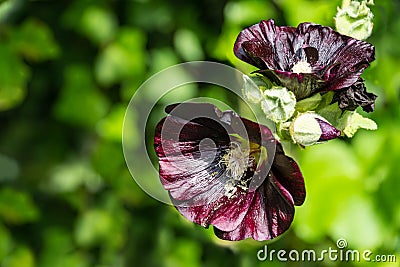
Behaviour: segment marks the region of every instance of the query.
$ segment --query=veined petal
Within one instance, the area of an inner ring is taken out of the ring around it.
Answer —
[[[219,164],[220,159],[229,144],[229,136],[220,129],[210,127],[173,116],[168,116],[157,125],[154,141],[156,153],[159,158],[159,169],[160,179],[163,185],[170,193],[173,198],[179,200],[187,200],[206,192],[211,192],[213,187],[218,186],[222,192],[224,181],[220,181],[220,176],[224,171]],[[212,200],[208,199],[217,195],[206,194],[202,202],[196,203],[199,205],[208,203]],[[201,141],[203,140],[210,140],[206,143]],[[207,123],[204,118],[203,123]]]
[[[222,196],[206,205],[194,206],[189,206],[185,203],[172,200],[176,207],[181,214],[188,219],[204,227],[208,227],[210,224],[224,231],[231,231],[237,228],[247,214],[249,208],[252,203],[255,192],[245,192],[239,188],[232,197]]]
[[[293,27],[276,27],[273,20],[271,19],[267,21],[262,21],[259,23],[244,29],[239,35],[234,46],[234,54],[240,59],[248,63],[256,66],[262,69],[279,69],[284,70],[287,68],[290,61],[290,57],[286,57],[290,49],[290,41],[295,30]],[[278,51],[280,54],[281,60],[276,60]],[[289,55],[293,53],[292,51]]]
[[[274,160],[272,167],[272,171],[279,182],[291,195],[294,201],[294,204],[298,206],[302,205],[304,201],[306,196],[306,192],[305,188],[304,179],[298,165],[292,158],[285,155],[281,144],[277,144],[276,149]]]
[[[259,241],[272,239],[282,234],[289,228],[294,216],[294,205],[293,200],[290,194],[279,182],[275,177],[273,173],[271,173],[269,179],[257,190],[249,209],[241,224],[237,228],[232,231],[224,231],[214,226],[214,231],[217,236],[222,239],[235,241],[252,237],[254,239]]]

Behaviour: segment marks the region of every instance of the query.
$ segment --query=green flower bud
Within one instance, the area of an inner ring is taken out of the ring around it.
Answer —
[[[290,126],[290,134],[294,143],[297,143],[303,146],[308,146],[325,141],[327,141],[338,137],[341,135],[341,131],[337,129],[333,126],[324,118],[312,112],[304,113],[297,116],[292,122]]]
[[[373,13],[367,5],[373,5],[373,1],[361,0],[363,1],[351,0],[343,0],[342,8],[338,8],[337,14],[335,18],[336,28],[339,33],[350,36],[357,39],[364,40],[368,38],[371,35],[373,27]]]
[[[295,109],[296,102],[296,98],[293,92],[289,91],[286,87],[274,87],[270,89],[266,89],[263,93],[263,98],[264,98],[261,102],[261,107],[267,118],[277,123],[286,121],[292,117],[294,113]]]

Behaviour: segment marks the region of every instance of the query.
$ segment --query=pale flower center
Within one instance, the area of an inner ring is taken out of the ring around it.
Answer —
[[[294,73],[298,73],[296,74],[303,73],[312,73],[312,68],[310,64],[307,62],[302,60],[298,62],[293,66],[292,71]]]
[[[226,175],[229,179],[226,183],[224,187],[226,196],[231,197],[236,191],[238,186],[244,189],[247,189],[246,184],[247,181],[240,181],[249,167],[253,166],[255,160],[253,156],[250,156],[250,149],[247,147],[243,147],[240,143],[236,142],[232,142],[228,151],[222,158],[220,162],[224,164],[226,168]]]

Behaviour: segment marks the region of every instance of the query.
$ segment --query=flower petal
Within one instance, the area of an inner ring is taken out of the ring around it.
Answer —
[[[336,128],[327,121],[319,118],[316,118],[316,121],[317,119],[319,125],[322,132],[319,141],[326,141],[334,139],[340,136],[341,136],[341,131]]]
[[[294,217],[294,211],[293,200],[290,194],[279,182],[271,172],[269,178],[258,190],[257,190],[249,209],[241,224],[237,228],[232,231],[224,231],[214,226],[214,232],[219,238],[232,241],[241,240],[251,237],[254,239],[259,241],[272,239],[280,235],[288,229]]]
[[[299,167],[295,160],[290,157],[286,156],[283,151],[282,145],[278,143],[276,147],[276,151],[273,164],[271,169],[279,183],[290,193],[294,200],[294,204],[298,206],[302,205],[304,201],[306,196],[306,192],[305,188],[304,179],[301,172]]]
[[[191,122],[181,118],[172,116],[168,116],[157,125],[154,141],[156,153],[159,158],[159,169],[160,179],[165,189],[169,190],[172,197],[179,200],[191,199],[205,192],[211,192],[214,186],[220,186],[219,192],[223,190],[223,182],[219,177],[224,171],[218,163],[229,143],[229,136],[220,129],[216,128],[210,128],[202,124]],[[208,198],[216,195],[206,194],[205,199],[197,204],[205,204],[212,200]],[[201,143],[202,140],[209,140],[207,144]],[[203,123],[207,124],[204,119]]]
[[[339,102],[339,108],[343,110],[347,110],[354,111],[360,105],[365,112],[373,112],[374,108],[375,101],[377,97],[375,94],[367,92],[363,79],[360,79],[350,87],[336,91],[334,97],[333,102]]]
[[[240,59],[261,69],[275,69],[286,70],[291,63],[290,55],[292,55],[290,40],[293,39],[293,34],[296,28],[290,27],[276,27],[273,20],[271,19],[267,21],[262,21],[258,24],[256,24],[244,29],[238,36],[234,46],[234,54]]]
[[[196,223],[204,227],[208,227],[210,224],[224,231],[231,231],[237,228],[247,214],[249,208],[252,203],[255,192],[245,192],[239,187],[235,194],[231,197],[223,196],[205,205],[195,206],[189,206],[181,202],[173,200],[173,202],[179,212],[185,217],[191,221]]]
[[[364,41],[358,40],[341,34],[328,27],[310,23],[303,23],[298,26],[298,33],[294,42],[297,47],[301,41],[303,47],[312,47],[317,49],[318,53],[318,60],[316,64],[320,66],[320,68],[325,70],[320,73],[321,77],[327,82],[324,87],[323,91],[335,90],[350,86],[355,83],[363,71],[375,58],[374,46]],[[327,70],[331,70],[330,66],[337,66],[338,66],[334,72]]]
[[[295,43],[296,49],[304,48],[306,50],[310,47],[315,48],[318,53],[318,59],[313,65],[318,64],[316,65],[326,66],[331,65],[334,55],[344,47],[347,41],[350,37],[345,36],[335,32],[332,28],[306,22],[298,25],[298,29],[297,34],[294,41]]]

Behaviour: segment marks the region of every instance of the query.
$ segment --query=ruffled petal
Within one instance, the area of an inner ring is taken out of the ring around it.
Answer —
[[[315,48],[318,53],[318,59],[313,65],[327,66],[331,65],[334,59],[334,55],[344,47],[345,47],[347,41],[350,37],[342,35],[336,32],[332,28],[310,23],[301,23],[298,27],[298,33],[296,36],[294,41],[296,49],[306,48],[310,47]]]
[[[155,134],[154,143],[156,153],[159,158],[159,173],[161,182],[165,189],[169,190],[172,197],[178,200],[185,200],[192,199],[197,196],[198,205],[207,203],[217,195],[206,192],[218,191],[222,191],[224,181],[221,181],[220,177],[224,170],[219,163],[224,150],[228,148],[230,140],[228,134],[220,129],[210,127],[173,116],[168,116],[157,125]],[[204,196],[201,201],[199,195]],[[203,123],[207,124],[204,119]]]
[[[274,160],[271,171],[273,172],[276,178],[279,182],[291,195],[294,201],[294,204],[298,206],[302,205],[305,199],[306,195],[304,180],[303,176],[299,167],[295,160],[290,157],[286,156],[283,151],[282,145],[278,143],[276,149]]]
[[[292,60],[290,56],[293,54],[291,44],[291,42],[295,28],[291,27],[276,27],[273,20],[271,19],[267,21],[262,21],[259,23],[244,29],[238,36],[234,46],[234,54],[240,59],[261,69],[277,69],[284,70],[289,67]]]
[[[354,111],[360,105],[365,112],[372,112],[374,109],[375,101],[377,97],[375,94],[367,92],[363,79],[360,79],[350,87],[336,91],[332,102],[338,102],[339,106],[342,110],[347,110]]]
[[[205,205],[189,206],[185,203],[173,200],[173,203],[179,212],[185,217],[191,221],[196,223],[204,227],[208,227],[210,224],[224,231],[231,231],[237,228],[246,215],[255,195],[255,192],[245,192],[240,188],[238,188],[234,195],[229,198],[226,196],[220,196],[220,197]]]
[[[292,222],[294,215],[294,203],[290,194],[279,182],[272,172],[267,181],[257,190],[249,209],[241,224],[235,229],[231,231],[224,231],[214,226],[214,231],[217,236],[222,239],[235,241],[245,239],[250,237],[259,241],[272,239],[284,233],[289,227]]]

